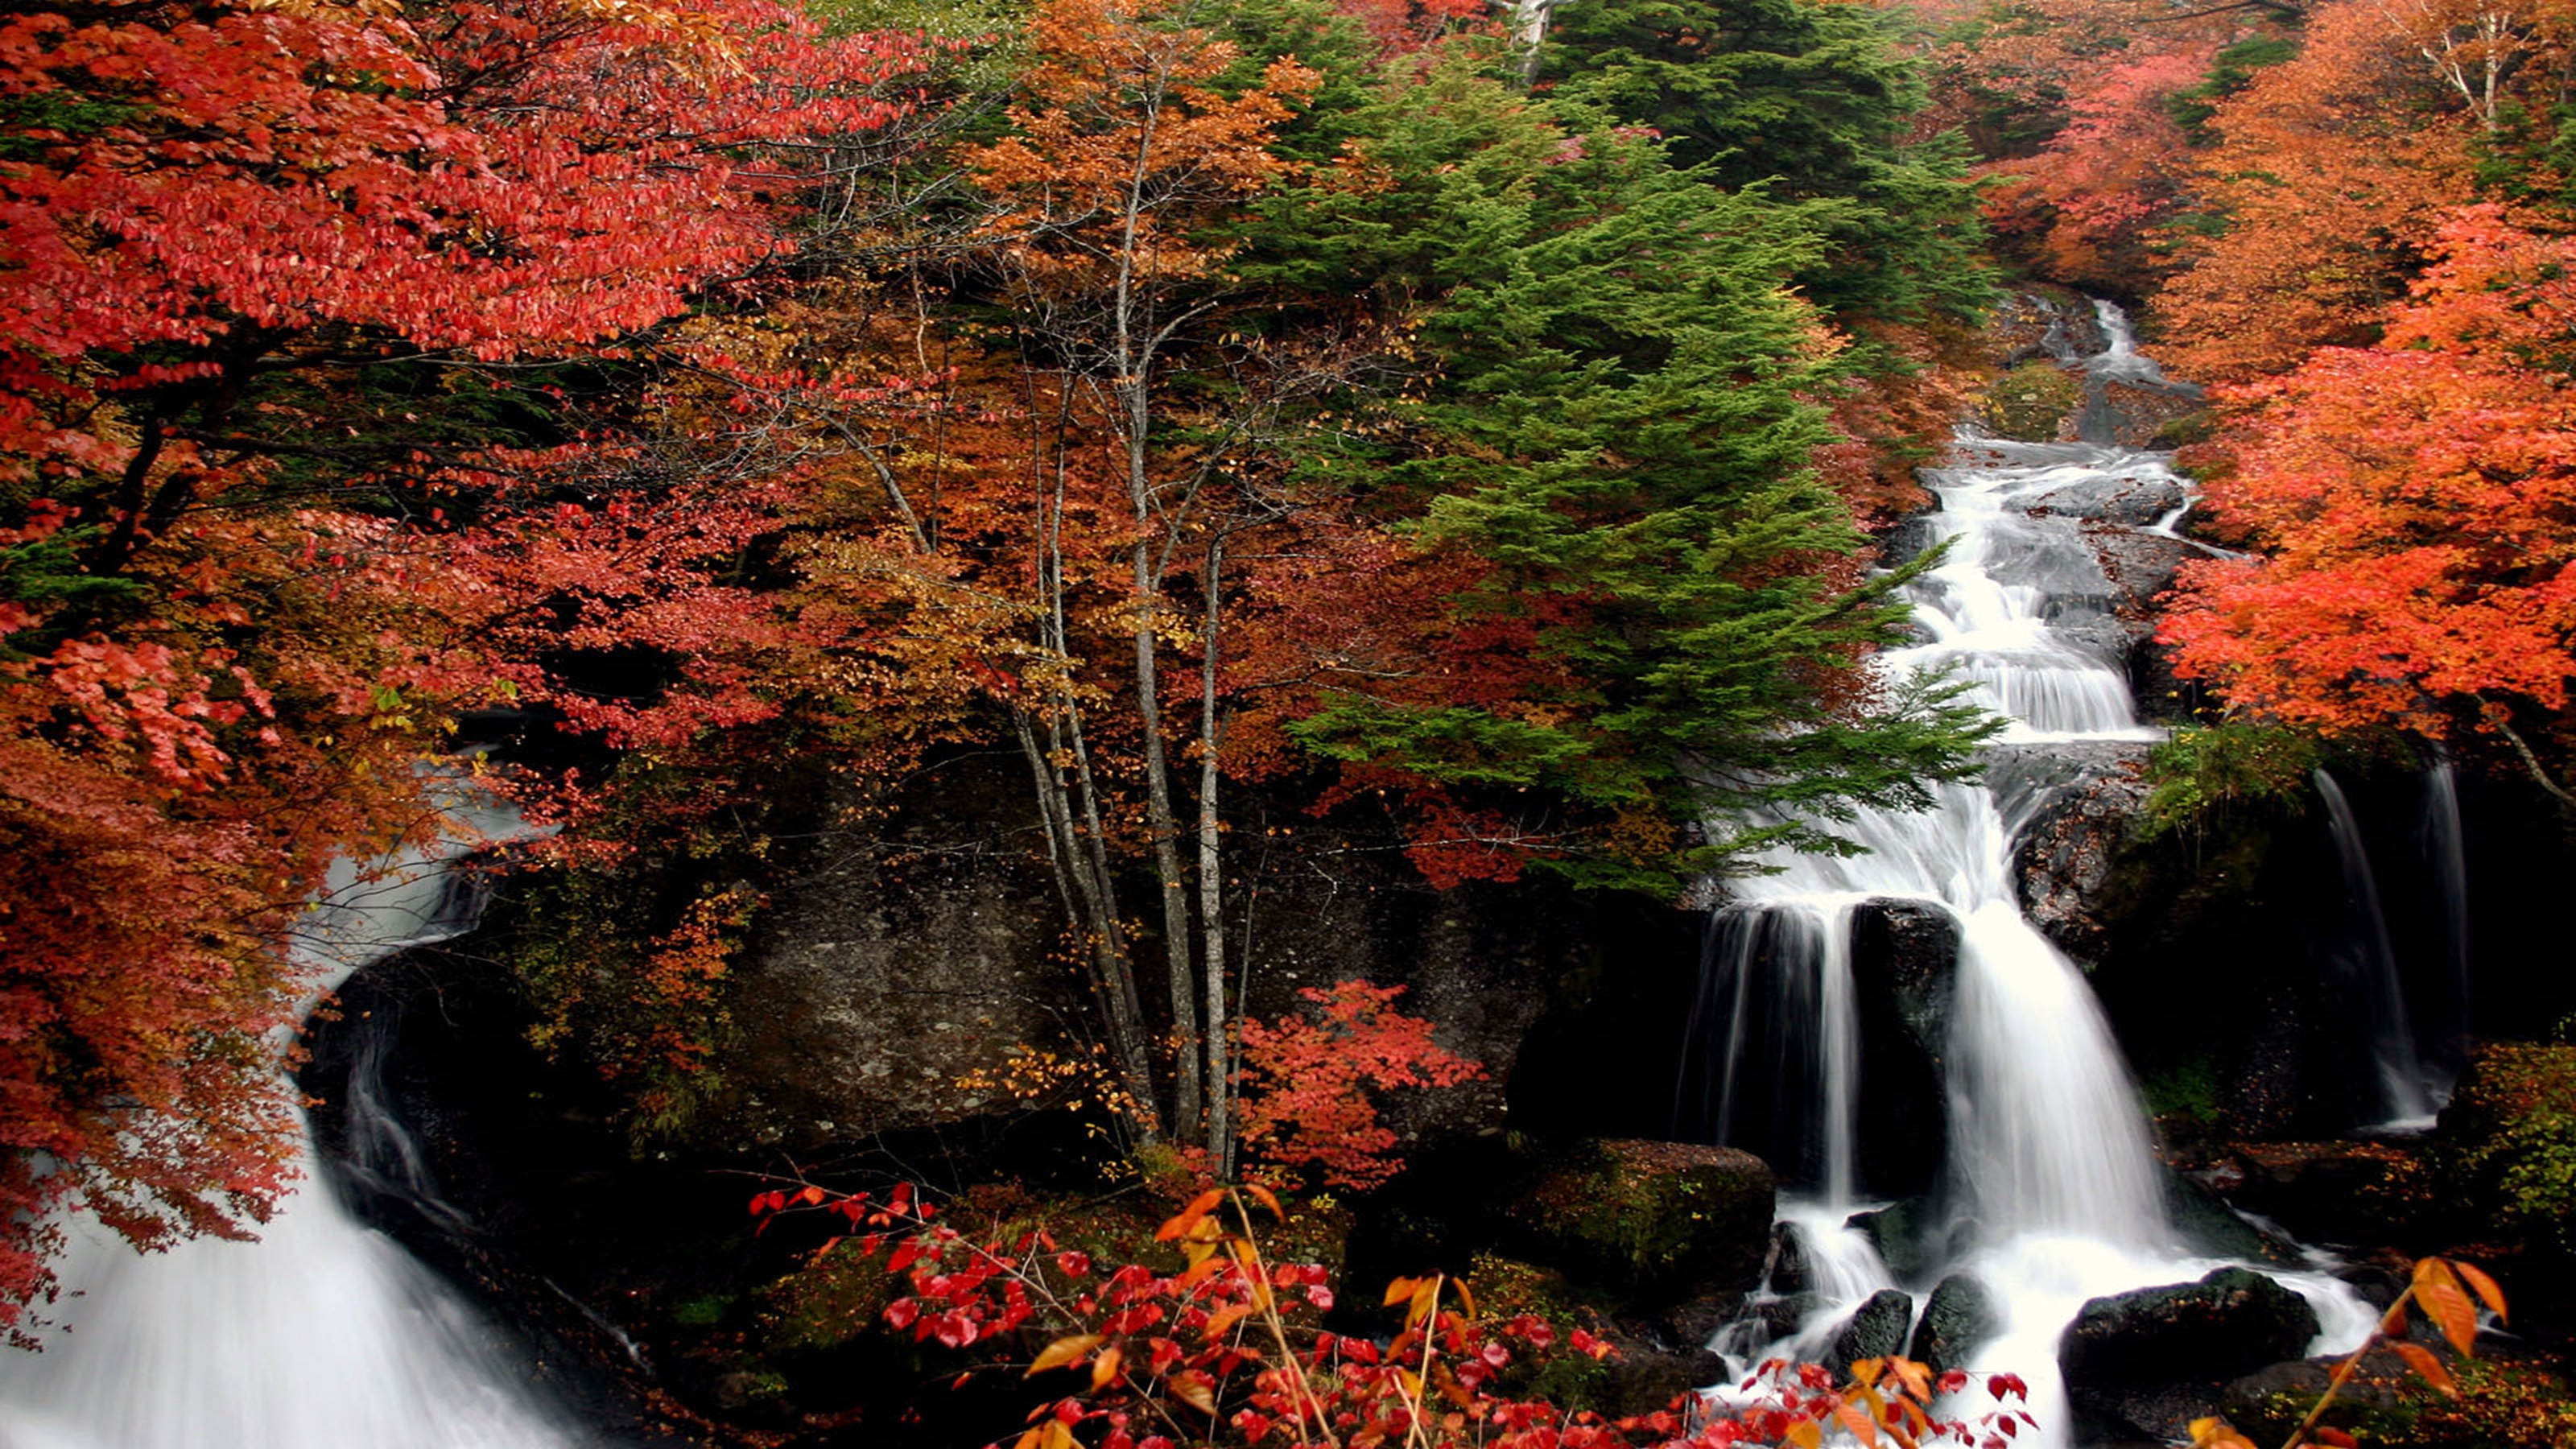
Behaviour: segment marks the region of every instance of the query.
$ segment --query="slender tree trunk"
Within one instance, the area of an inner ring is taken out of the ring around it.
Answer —
[[[1228,1061],[1229,1023],[1226,987],[1219,803],[1220,726],[1217,695],[1221,609],[1220,578],[1224,544],[1221,532],[1209,542],[1204,577],[1203,653],[1201,672],[1197,885],[1205,991],[1206,1145],[1212,1167],[1222,1175],[1229,1170],[1232,1155],[1230,1110],[1232,1087]]]
[[[1081,725],[1080,704],[1068,690],[1057,688],[1047,722],[1047,738],[1041,743],[1025,709],[1013,713],[1033,775],[1070,922],[1082,937],[1122,1089],[1130,1099],[1125,1114],[1141,1142],[1160,1141],[1164,1133],[1152,1071],[1150,1039],[1119,914],[1093,770]],[[1061,532],[1066,500],[1066,480],[1059,448],[1056,466],[1040,482],[1041,546],[1038,560],[1041,644],[1060,658],[1069,657]]]
[[[1158,111],[1149,105],[1140,128],[1122,228],[1113,305],[1113,389],[1124,416],[1127,481],[1136,536],[1132,551],[1136,685],[1150,833],[1162,902],[1174,1054],[1173,1131],[1185,1137],[1199,1130],[1203,1109],[1188,894],[1179,848],[1179,830],[1162,730],[1155,617],[1158,593],[1149,542],[1156,515],[1148,467],[1153,347],[1141,340],[1149,325],[1140,318],[1135,286],[1137,235],[1143,208],[1143,190],[1155,142]]]
[[[1556,0],[1515,0],[1511,24],[1514,46],[1518,53],[1520,78],[1525,88],[1535,82],[1539,69],[1541,48],[1546,38]]]

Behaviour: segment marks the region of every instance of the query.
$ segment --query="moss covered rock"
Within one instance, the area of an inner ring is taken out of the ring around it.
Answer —
[[[2053,361],[2030,361],[2007,370],[1987,392],[1979,408],[1980,420],[1999,436],[2028,441],[2054,441],[2060,437],[2060,425],[2083,407],[2084,391],[2080,378]]]
[[[1766,1255],[1775,1208],[1776,1181],[1767,1165],[1750,1154],[1731,1148],[1638,1140],[1610,1140],[1584,1143],[1539,1172],[1504,1210],[1511,1237],[1526,1256],[1563,1267],[1569,1274],[1646,1299],[1672,1300],[1706,1289],[1748,1289],[1757,1283]]]

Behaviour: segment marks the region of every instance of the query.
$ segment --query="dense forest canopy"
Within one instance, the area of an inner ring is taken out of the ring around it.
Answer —
[[[722,959],[757,903],[735,868],[759,849],[759,797],[802,769],[836,772],[857,798],[939,751],[975,744],[1020,754],[1033,843],[1051,863],[1126,1131],[1230,1154],[1223,860],[1236,795],[1393,812],[1435,882],[1546,870],[1658,891],[1776,839],[1829,847],[1834,817],[1964,772],[1982,721],[1937,687],[1887,687],[1864,664],[1901,626],[1859,527],[1913,503],[1908,467],[1940,429],[1987,285],[1960,151],[1909,137],[1924,96],[1888,16],[1826,4],[1598,5],[1550,41],[1532,87],[1497,18],[1480,9],[1061,0],[982,13],[522,0],[464,6],[264,2],[39,9],[0,27],[0,308],[0,610],[8,931],[0,940],[8,1297],[40,1289],[47,1206],[79,1194],[139,1241],[239,1226],[280,1190],[283,1113],[265,1038],[297,1005],[277,951],[327,861],[425,836],[422,778],[471,719],[521,740],[486,780],[558,833],[559,908],[589,924],[525,967],[540,1038],[623,1081],[643,1122],[681,1117],[723,1012]],[[1675,64],[1715,36],[1744,64],[1717,90]]]
[[[951,751],[1007,754],[1092,1015],[1100,1103],[1125,1142],[1235,1158],[1240,1002],[1228,1000],[1227,867],[1242,803],[1390,821],[1426,881],[1512,880],[1529,871],[1665,895],[1770,846],[1838,850],[1835,823],[1967,775],[1991,724],[1943,681],[1883,678],[1869,656],[1906,636],[1893,591],[1934,560],[1881,569],[1867,533],[1926,501],[1912,479],[1971,390],[1997,266],[2145,303],[2176,371],[2221,385],[2195,463],[2236,556],[2191,565],[2168,636],[2230,717],[2330,735],[2405,732],[2506,761],[2566,797],[2571,659],[2569,16],[2542,5],[2025,0],[1882,7],[1811,0],[1575,0],[1514,14],[1466,2],[1082,0],[976,6],[595,0],[111,0],[0,19],[0,1323],[47,1286],[48,1210],[78,1196],[138,1242],[243,1229],[282,1191],[287,1114],[269,1038],[300,1005],[279,951],[327,864],[434,834],[423,782],[468,740],[512,740],[478,775],[546,826],[548,944],[518,963],[537,1041],[611,1079],[642,1136],[685,1123],[726,1027],[725,962],[757,913],[778,802],[820,780],[861,808]]]

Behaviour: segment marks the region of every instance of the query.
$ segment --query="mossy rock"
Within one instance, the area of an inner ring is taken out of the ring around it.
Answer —
[[[2081,408],[2085,399],[2082,380],[2052,361],[2032,361],[2009,369],[1988,390],[1979,407],[1980,421],[1999,436],[2027,441],[2052,441],[2058,439],[2061,422]]]
[[[2576,1442],[2576,1405],[2562,1379],[2539,1364],[2452,1358],[2448,1367],[2458,1393],[2446,1394],[2426,1383],[2391,1350],[2373,1349],[2327,1410],[2320,1423],[2347,1433],[2363,1449],[2563,1449]],[[2227,1386],[2220,1408],[2230,1423],[2262,1444],[2282,1438],[2312,1409],[2340,1359],[2325,1358],[2277,1365]]]
[[[1963,1274],[1945,1276],[1933,1290],[1911,1338],[1906,1355],[1938,1372],[1967,1367],[1975,1353],[2000,1332],[2003,1318],[1989,1290],[1976,1278]]]
[[[1539,1172],[1504,1210],[1510,1235],[1524,1255],[1644,1300],[1670,1301],[1704,1289],[1748,1289],[1756,1285],[1765,1259],[1776,1202],[1776,1180],[1767,1165],[1753,1155],[1731,1148],[1638,1140],[1585,1142]]]

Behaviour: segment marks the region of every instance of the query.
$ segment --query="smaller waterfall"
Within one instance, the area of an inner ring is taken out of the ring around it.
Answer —
[[[2433,864],[2447,961],[2451,1011],[2443,1051],[2445,1068],[2453,1074],[2464,1064],[2472,1018],[2471,942],[2465,837],[2454,768],[2448,757],[2438,758],[2427,772],[2424,847]]]
[[[2341,1007],[2353,1014],[2370,1058],[2376,1094],[2369,1107],[2374,1121],[2393,1127],[2429,1127],[2437,1110],[2418,1051],[2379,890],[2356,818],[2343,789],[2329,772],[2318,768],[2311,777],[2328,810],[2330,828],[2342,872],[2350,928],[2345,941],[2329,953]]]
[[[1722,911],[1711,920],[1685,1056],[1702,1065],[1695,1098],[1687,1076],[1676,1115],[1716,1140],[1746,1143],[1771,1163],[1819,1185],[1828,1202],[1849,1204],[1856,1184],[1856,1134],[1859,1034],[1851,975],[1849,905]],[[1700,1040],[1705,1031],[1723,1040]]]
[[[308,1134],[300,1160],[306,1181],[248,1243],[198,1237],[147,1258],[83,1214],[68,1224],[72,1245],[57,1270],[67,1290],[40,1354],[0,1348],[0,1449],[568,1449],[577,1439],[559,1414],[522,1388],[513,1345],[396,1243],[353,1218],[334,1192],[312,1186],[319,1173]],[[450,862],[495,840],[527,834],[514,817],[460,782],[432,779],[450,831],[436,846],[370,863],[338,862],[288,951],[317,998],[372,961],[471,930],[481,907],[480,892]]]

